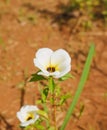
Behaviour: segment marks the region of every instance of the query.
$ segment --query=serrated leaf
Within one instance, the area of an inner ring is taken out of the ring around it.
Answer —
[[[59,81],[63,81],[66,80],[70,78],[74,78],[74,76],[69,73],[67,73],[67,74],[63,76],[60,78],[59,77]]]
[[[28,81],[31,82],[43,80],[46,80],[46,78],[41,75],[36,74],[38,73],[38,72],[34,74],[33,73],[31,79]]]

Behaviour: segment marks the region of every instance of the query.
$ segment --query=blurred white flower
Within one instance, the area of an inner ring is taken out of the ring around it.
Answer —
[[[39,117],[39,115],[37,113],[38,109],[39,110],[36,106],[30,105],[26,105],[22,107],[18,113],[17,111],[17,118],[20,120],[21,124],[19,125],[24,127],[27,126],[31,124],[34,124],[35,122]]]
[[[36,54],[36,58],[35,56],[34,61],[35,66],[39,68],[42,71],[38,72],[38,75],[49,76],[53,76],[55,78],[59,78],[63,76],[68,73],[71,69],[71,59],[68,53],[69,52],[67,52],[63,49],[59,49],[55,51],[50,50],[52,49],[46,48],[42,48],[38,50]]]

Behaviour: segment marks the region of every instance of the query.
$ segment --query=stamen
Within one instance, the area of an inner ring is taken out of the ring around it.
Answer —
[[[55,68],[53,66],[51,69],[52,72],[55,72]]]
[[[55,72],[55,67],[48,67],[47,70],[49,72]]]
[[[30,116],[25,120],[28,121],[32,119],[32,117]]]
[[[48,67],[47,70],[49,72],[51,72],[51,67]]]
[[[34,114],[32,113],[28,113],[27,118],[26,116],[26,121],[28,121],[32,119],[34,119]]]

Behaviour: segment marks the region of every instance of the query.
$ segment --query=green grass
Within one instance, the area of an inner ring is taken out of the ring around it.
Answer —
[[[86,61],[82,75],[79,83],[78,86],[77,90],[75,94],[72,102],[69,108],[63,123],[60,129],[60,130],[64,130],[73,112],[75,108],[79,98],[81,94],[85,84],[88,77],[89,72],[91,63],[92,61],[93,56],[95,52],[95,48],[93,43],[90,48],[88,56]]]

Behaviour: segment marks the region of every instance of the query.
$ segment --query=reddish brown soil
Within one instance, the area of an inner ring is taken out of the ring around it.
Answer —
[[[63,88],[65,92],[69,90],[71,94],[75,93],[83,68],[87,55],[91,41],[95,43],[96,51],[88,79],[79,101],[74,113],[65,130],[107,130],[107,33],[106,29],[102,27],[99,21],[93,25],[93,29],[86,31],[77,24],[72,26],[72,19],[65,19],[60,15],[61,11],[58,7],[59,1],[51,0],[41,0],[37,1],[31,0],[10,0],[10,2],[5,3],[5,1],[1,0],[0,5],[0,68],[0,130],[19,130],[18,126],[19,122],[16,117],[16,113],[19,109],[21,104],[33,104],[38,96],[37,82],[36,84],[27,82],[26,85],[24,83],[27,77],[38,70],[33,65],[33,59],[37,50],[42,47],[48,47],[54,50],[61,48],[63,48],[67,50],[71,56],[72,60],[72,68],[71,73],[76,77],[63,83]],[[80,105],[84,105],[84,110],[80,118],[78,118],[78,114],[80,110]],[[21,87],[26,86],[24,100],[21,96]],[[65,5],[68,0],[62,0]],[[61,113],[60,117],[61,117],[66,113]],[[78,18],[75,19],[78,21]]]

